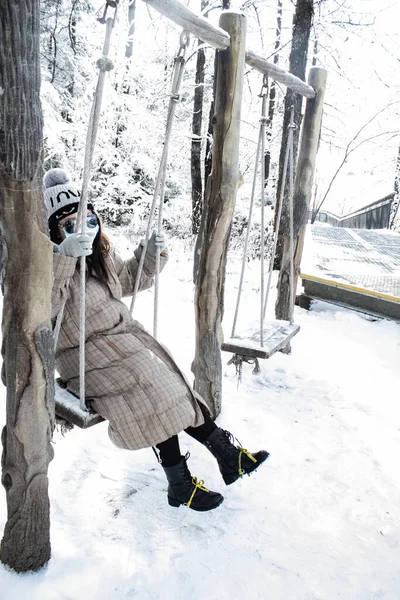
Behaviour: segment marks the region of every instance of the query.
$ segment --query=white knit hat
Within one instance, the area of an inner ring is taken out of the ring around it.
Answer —
[[[57,221],[63,217],[73,213],[77,211],[79,204],[81,192],[71,180],[68,172],[60,168],[55,168],[48,171],[45,175],[43,180],[44,186],[44,199],[47,211],[49,222]]]

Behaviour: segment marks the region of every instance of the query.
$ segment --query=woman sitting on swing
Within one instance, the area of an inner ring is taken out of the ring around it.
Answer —
[[[52,299],[52,315],[54,319],[65,304],[56,353],[56,367],[62,379],[72,393],[79,395],[79,335],[80,279],[77,258],[85,255],[87,269],[86,292],[85,395],[90,398],[94,410],[109,422],[109,434],[112,441],[119,448],[133,450],[155,446],[168,481],[168,501],[171,506],[188,505],[192,510],[203,511],[214,509],[223,502],[223,495],[207,489],[190,474],[185,457],[181,455],[177,433],[184,431],[204,445],[215,456],[225,484],[232,484],[244,474],[253,472],[269,455],[264,449],[251,455],[246,449],[233,445],[234,438],[230,433],[218,427],[211,419],[204,401],[191,387],[167,350],[134,319],[121,298],[132,294],[142,249],[140,244],[131,259],[125,261],[112,249],[92,204],[88,204],[86,234],[74,233],[80,192],[63,169],[51,169],[44,177],[44,194],[51,239],[54,245],[53,261],[54,279]],[[148,243],[139,290],[151,288],[155,274],[157,253],[161,254],[160,263],[161,269],[165,266],[168,256],[164,236],[153,233]]]

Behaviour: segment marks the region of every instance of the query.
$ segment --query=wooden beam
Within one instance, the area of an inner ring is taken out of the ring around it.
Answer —
[[[226,50],[230,45],[230,37],[228,33],[221,28],[211,24],[209,20],[194,13],[178,0],[143,0],[147,4],[194,36],[218,49]]]
[[[143,0],[147,4],[172,21],[189,33],[217,49],[225,50],[229,48],[230,44],[230,37],[228,33],[221,28],[211,24],[209,20],[201,16],[197,15],[178,0]],[[304,81],[249,50],[246,53],[245,60],[248,65],[262,73],[267,75],[276,81],[292,89],[307,98],[314,98],[316,94],[315,90]]]
[[[221,323],[223,317],[225,272],[227,251],[231,224],[235,207],[239,176],[239,158],[240,124],[244,75],[246,18],[243,14],[225,11],[220,15],[220,25],[230,33],[231,45],[226,51],[217,51],[216,58],[215,91],[215,112],[212,120],[213,128],[212,172],[207,181],[207,188],[201,226],[201,251],[195,295],[196,339],[195,358],[192,367],[195,378],[195,389],[205,399],[214,417],[220,413],[221,405],[222,368],[220,348],[223,337]]]
[[[310,68],[308,80],[309,85],[315,89],[317,93],[315,99],[308,99],[302,124],[294,185],[294,258],[290,254],[290,241],[289,232],[285,232],[282,262],[278,282],[278,293],[275,314],[277,319],[288,320],[294,305],[298,277],[300,270],[300,265],[304,243],[305,230],[307,224],[315,170],[316,158],[320,138],[327,73],[325,69],[317,67]],[[290,296],[290,286],[289,282],[290,264],[293,258],[294,264],[294,284],[293,297]]]
[[[309,99],[315,98],[316,92],[314,88],[299,78],[278,66],[268,61],[250,50],[246,52],[246,63],[250,66],[262,73],[267,75],[276,81],[280,83]]]

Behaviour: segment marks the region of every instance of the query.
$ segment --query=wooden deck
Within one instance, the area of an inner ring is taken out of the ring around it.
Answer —
[[[306,257],[301,275],[305,297],[323,300],[380,317],[384,317],[400,321],[400,235],[388,231],[376,230],[355,230],[314,225],[308,227],[305,252]],[[302,305],[302,296],[297,301]]]

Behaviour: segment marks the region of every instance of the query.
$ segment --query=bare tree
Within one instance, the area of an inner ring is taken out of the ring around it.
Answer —
[[[380,115],[391,106],[395,103],[392,103],[380,110],[375,114],[359,129],[346,146],[343,156],[332,177],[322,198],[319,202],[315,202],[312,210],[311,223],[314,223],[317,216],[328,196],[337,177],[351,154],[357,150],[364,144],[382,136],[396,135],[398,133],[394,131],[381,131],[378,133],[362,139],[359,139],[363,131]]]
[[[291,48],[289,60],[289,71],[301,79],[305,80],[309,40],[314,10],[314,0],[297,0],[296,6],[293,18],[293,24]],[[301,120],[302,96],[288,88],[285,96],[283,126],[282,131],[282,140],[279,161],[279,173],[276,194],[276,200],[280,198],[281,190],[283,183],[283,168],[288,136],[288,127],[290,119],[290,114],[291,106],[294,105],[294,122],[296,126],[293,137],[294,162],[296,160]],[[283,236],[288,227],[288,214],[287,210],[288,198],[288,190],[284,196],[284,209],[282,212],[282,216],[275,264],[275,268],[279,268],[281,260],[283,247]],[[279,226],[275,221],[275,228]]]
[[[39,569],[50,559],[50,524],[47,470],[53,455],[51,439],[54,422],[54,361],[51,325],[50,299],[52,283],[52,260],[51,243],[45,233],[46,227],[41,181],[41,166],[43,142],[40,95],[39,34],[39,0],[3,0],[0,16],[0,222],[3,240],[4,303],[2,324],[3,342],[3,381],[7,388],[7,410],[6,425],[3,430],[2,481],[6,491],[8,515],[0,550],[0,557],[3,563],[20,572]]]
[[[212,168],[212,148],[213,142],[214,118],[215,107],[214,109],[215,85],[215,81],[214,83],[213,98],[211,102],[208,117],[208,124],[206,140],[206,144],[204,158],[204,174],[203,176],[204,186],[202,190],[202,198],[200,212],[200,221],[198,229],[198,233],[196,241],[194,254],[193,277],[194,282],[197,283],[198,272],[200,255],[203,242],[204,225],[203,212],[203,207],[206,200],[207,188],[207,184]],[[231,4],[230,0],[223,0],[221,4],[214,5],[213,8],[220,7],[224,9],[229,9]],[[216,68],[216,59],[214,62],[214,68]],[[197,173],[199,173],[199,169],[197,169]]]
[[[205,67],[205,50],[202,42],[198,39],[198,45],[196,66],[192,126],[191,161],[192,197],[192,233],[196,235],[199,231],[203,200],[203,187],[201,161],[202,143],[203,107],[204,95]],[[209,0],[201,0],[201,12],[203,13],[209,4]]]
[[[270,87],[269,92],[268,115],[268,120],[266,134],[267,139],[266,152],[264,157],[265,171],[265,177],[264,186],[266,187],[269,179],[271,158],[270,148],[272,137],[272,128],[275,111],[276,87],[275,81],[272,81]],[[274,65],[279,63],[279,50],[281,43],[282,17],[282,0],[278,0],[277,9],[277,16],[275,40],[275,50],[273,58]]]

